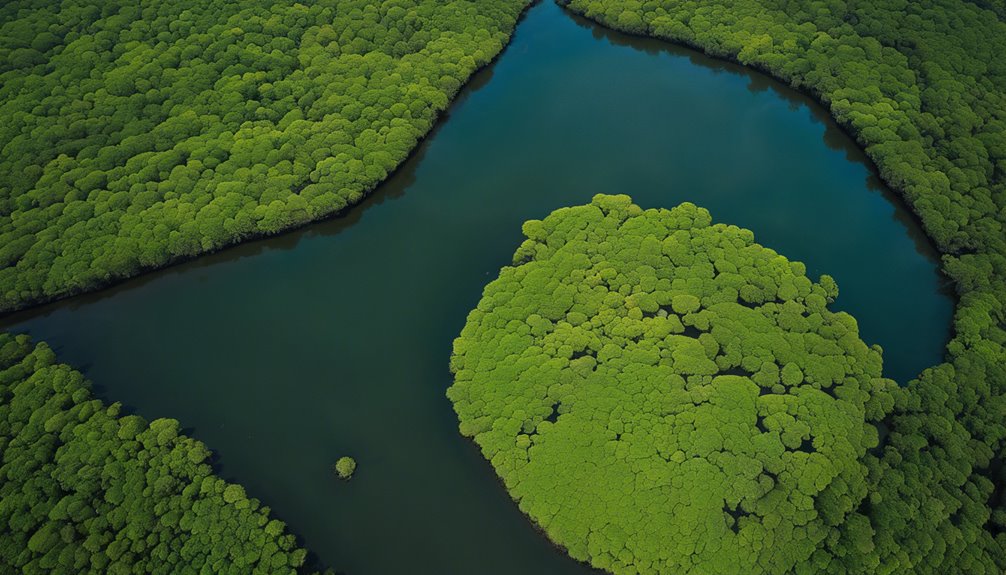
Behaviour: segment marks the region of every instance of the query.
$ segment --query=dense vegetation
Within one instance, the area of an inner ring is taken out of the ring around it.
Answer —
[[[569,0],[574,11],[629,32],[698,45],[711,53],[763,69],[820,98],[874,159],[886,181],[902,192],[943,254],[961,297],[946,363],[924,371],[906,392],[879,380],[879,353],[861,347],[851,319],[829,312],[820,300],[835,296],[829,280],[812,285],[796,263],[784,266],[735,228],[709,225],[705,213],[691,207],[643,215],[621,198],[553,217],[553,222],[599,216],[627,221],[668,220],[650,231],[621,226],[618,233],[642,234],[626,254],[595,248],[626,268],[621,276],[542,278],[506,284],[523,273],[561,265],[567,272],[601,264],[583,257],[555,258],[585,230],[546,229],[544,223],[527,225],[528,240],[458,341],[452,394],[464,432],[477,438],[525,510],[576,556],[613,570],[631,564],[643,572],[668,567],[725,572],[1006,573],[1006,10],[1000,0]],[[93,288],[175,260],[325,216],[356,202],[407,155],[470,73],[501,50],[525,1],[325,0],[313,3],[16,1],[0,5],[0,311]],[[0,518],[10,527],[0,543],[2,563],[15,571],[39,572],[61,564],[63,572],[292,571],[304,558],[278,523],[237,488],[211,476],[204,449],[165,419],[148,424],[90,399],[81,375],[55,363],[49,349],[0,335],[2,453]],[[664,242],[682,231],[715,247],[691,244],[669,270],[631,266],[631,257],[663,257]],[[584,485],[581,461],[545,478],[549,455],[557,445],[593,456],[599,485]],[[648,524],[638,504],[679,504],[670,522]],[[725,278],[672,286],[668,302],[660,273],[678,272]],[[490,381],[516,381],[527,396],[496,396]],[[635,393],[665,383],[674,392],[656,402]],[[512,355],[521,342],[542,342],[520,353],[537,353],[542,365]],[[642,433],[655,429],[657,412],[673,422],[662,436]],[[888,432],[877,449],[871,425],[882,418]],[[507,317],[505,311],[540,305],[537,316]],[[660,238],[658,254],[643,253],[643,237]],[[704,488],[701,497],[677,500],[690,484]],[[792,342],[821,338],[820,348],[792,348]],[[762,262],[729,268],[735,256]],[[602,283],[612,299],[590,299]],[[688,469],[676,473],[648,474],[655,467]],[[753,283],[728,285],[732,273]],[[595,318],[574,306],[606,312]],[[596,431],[586,418],[605,417]],[[536,365],[518,380],[516,368]]]
[[[805,276],[805,267],[754,243],[752,232],[711,222],[708,212],[686,203],[672,210],[640,210],[627,196],[596,196],[590,205],[558,210],[543,220],[524,224],[525,241],[486,292],[456,341],[451,365],[456,381],[448,392],[459,416],[462,433],[475,439],[523,510],[574,557],[617,573],[715,574],[818,572],[870,538],[869,521],[857,511],[868,492],[866,453],[880,442],[876,425],[893,405],[894,382],[881,378],[881,351],[863,344],[853,317],[826,308],[838,293],[834,280],[824,275],[816,285]]]
[[[121,415],[119,404],[105,405],[91,396],[89,385],[80,373],[56,361],[53,352],[44,344],[33,345],[26,336],[0,335],[0,525],[5,526],[0,542],[0,571],[6,573],[99,574],[295,574],[307,557],[279,520],[269,518],[269,508],[247,497],[243,488],[212,475],[209,450],[200,442],[179,434],[179,422],[165,418],[147,422],[135,415]]]
[[[329,215],[357,202],[408,155],[472,72],[489,62],[504,46],[527,0],[384,0],[321,0],[316,2],[170,1],[17,0],[0,6],[0,312],[98,287],[120,278],[261,234],[269,234]]]
[[[1006,231],[1006,10],[999,0],[884,0],[797,0],[625,1],[569,0],[571,9],[618,29],[693,44],[713,54],[757,67],[817,96],[863,146],[889,184],[901,192],[943,254],[944,271],[955,281],[959,303],[945,363],[924,371],[900,399],[888,423],[892,431],[882,457],[871,473],[876,490],[870,500],[877,545],[870,563],[857,572],[1002,574],[1006,570]]]

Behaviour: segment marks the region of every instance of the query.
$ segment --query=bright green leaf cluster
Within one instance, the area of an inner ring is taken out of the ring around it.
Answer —
[[[306,2],[114,0],[16,0],[0,3],[0,311],[100,287],[118,279],[260,235],[270,234],[332,214],[357,202],[404,160],[469,76],[503,49],[527,0],[322,0]]]
[[[523,510],[574,557],[615,573],[735,574],[790,573],[798,566],[825,565],[832,560],[828,547],[847,522],[863,523],[856,512],[867,493],[866,451],[879,445],[877,423],[892,406],[894,383],[881,377],[881,352],[862,343],[853,317],[827,309],[838,290],[830,277],[816,284],[805,276],[805,267],[755,243],[750,231],[711,222],[709,212],[686,203],[671,210],[642,210],[626,196],[597,196],[590,205],[563,209],[524,225],[525,241],[496,280],[489,284],[455,344],[451,366],[456,378],[448,393],[459,416],[461,433],[474,438]]]
[[[356,461],[352,457],[344,456],[337,460],[334,466],[334,470],[337,476],[341,479],[347,480],[351,478],[356,469],[357,465]]]
[[[248,497],[242,487],[215,477],[207,461],[211,453],[202,443],[180,434],[177,420],[164,419],[147,422],[135,415],[121,416],[119,404],[106,405],[91,396],[89,386],[80,373],[58,362],[46,344],[32,345],[26,336],[0,335],[0,526],[0,573],[115,574],[143,573],[171,575],[222,574],[296,574],[307,557],[280,520],[271,519],[269,508]]]

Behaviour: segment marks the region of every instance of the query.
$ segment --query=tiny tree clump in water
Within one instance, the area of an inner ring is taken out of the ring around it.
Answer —
[[[735,574],[781,573],[822,566],[870,536],[870,523],[858,511],[867,493],[867,451],[879,445],[876,423],[891,407],[893,382],[881,377],[881,352],[861,342],[854,317],[827,309],[838,293],[834,281],[826,275],[816,284],[805,276],[805,267],[755,243],[751,231],[711,222],[709,212],[687,203],[670,210],[642,210],[626,196],[596,196],[590,205],[557,210],[543,220],[524,223],[526,239],[496,280],[489,284],[455,344],[451,367],[456,379],[447,393],[459,416],[461,434],[474,438],[524,511],[575,558],[615,573]]]
[[[341,479],[346,480],[350,479],[355,471],[357,465],[355,460],[351,457],[345,456],[338,459],[334,466],[335,474]]]

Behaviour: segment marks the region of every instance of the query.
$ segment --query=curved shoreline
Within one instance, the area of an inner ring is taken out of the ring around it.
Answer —
[[[954,284],[954,306],[949,339],[943,349],[943,360],[921,371],[908,383],[918,391],[904,394],[884,423],[895,426],[905,423],[907,437],[891,443],[887,454],[878,458],[880,476],[874,483],[880,497],[894,497],[886,514],[911,513],[913,506],[942,505],[942,511],[929,518],[928,525],[914,527],[881,519],[873,528],[883,530],[886,546],[877,550],[876,560],[896,571],[949,569],[964,559],[993,569],[1004,569],[1002,450],[1006,449],[1006,434],[996,428],[1003,407],[1004,380],[1001,366],[1006,354],[1002,340],[1005,331],[1002,271],[1006,255],[1002,234],[1002,176],[987,175],[1002,160],[1001,150],[990,149],[980,136],[993,132],[1003,115],[987,110],[979,118],[992,132],[972,130],[971,139],[961,142],[983,145],[984,161],[977,165],[961,164],[952,152],[957,141],[955,135],[927,135],[916,114],[944,115],[922,104],[890,119],[916,131],[915,138],[898,134],[893,138],[876,136],[870,144],[866,135],[869,129],[880,129],[881,121],[854,127],[855,114],[870,115],[889,95],[877,101],[854,100],[844,115],[834,109],[824,79],[817,88],[812,72],[775,71],[756,61],[746,63],[739,58],[751,44],[729,32],[751,32],[739,23],[710,20],[710,28],[700,33],[687,22],[694,13],[684,9],[669,17],[686,31],[654,29],[654,20],[642,18],[642,8],[631,8],[622,12],[637,16],[633,26],[653,35],[624,29],[610,13],[586,15],[593,6],[569,7],[571,0],[556,0],[565,9],[608,29],[631,36],[689,47],[707,55],[767,75],[827,108],[831,120],[854,141],[877,171],[881,181],[899,196],[941,257],[940,273]],[[877,88],[899,71],[913,76],[911,87],[919,92],[939,86],[917,78],[928,61],[924,52],[897,50],[902,68],[862,86],[844,83],[849,78],[836,73],[831,90]],[[955,104],[955,108],[973,111],[982,98],[994,101],[1001,94],[1003,77],[979,84],[974,74],[959,72],[960,78],[971,79],[971,99]],[[901,474],[903,469],[947,465],[957,467],[957,473],[936,476],[899,476],[902,486],[884,486],[884,473]],[[836,54],[807,48],[773,51],[766,55],[813,65]],[[949,32],[938,27],[914,29],[923,39],[907,36],[914,49],[916,41],[926,42],[928,35]],[[871,40],[884,49],[892,41],[883,31],[853,38]],[[886,144],[918,143],[919,150],[872,151]],[[1002,45],[1003,26],[982,32],[992,34],[990,45]],[[947,186],[933,186],[927,179],[932,173],[942,175]],[[955,452],[946,448],[949,443],[968,442],[968,448]],[[736,46],[717,49],[699,43],[704,38],[712,46],[732,42]],[[828,36],[832,29],[810,22],[819,33]],[[966,179],[985,171],[987,179]],[[919,433],[915,426],[936,427]],[[954,7],[937,6],[937,10],[953,11]],[[968,521],[961,520],[961,514],[975,515]],[[945,98],[959,93],[947,88]],[[909,500],[899,503],[901,497],[913,492]],[[943,549],[932,538],[943,540]]]
[[[941,248],[926,228],[925,221],[906,196],[905,191],[889,181],[882,168],[867,150],[866,145],[847,122],[843,122],[832,113],[829,100],[821,93],[810,86],[797,85],[783,77],[775,75],[767,68],[756,63],[746,64],[728,52],[718,53],[684,38],[669,38],[641,34],[613,27],[578,12],[568,6],[569,0],[553,0],[567,14],[573,19],[598,27],[607,33],[620,34],[638,41],[650,41],[691,50],[701,55],[760,75],[789,89],[806,98],[822,112],[827,115],[827,119],[846,137],[855,144],[858,151],[862,154],[868,169],[879,177],[882,184],[894,193],[889,199],[909,215],[913,223],[923,230],[925,240],[939,257],[950,253]],[[943,278],[954,281],[940,266],[938,270]],[[956,305],[959,300],[959,292],[955,288],[953,296]],[[949,339],[953,339],[953,332]]]
[[[510,46],[519,26],[526,16],[529,10],[542,0],[526,0],[524,7],[518,15],[502,49],[484,64],[475,68],[463,81],[454,95],[448,97],[447,105],[432,118],[430,126],[410,150],[383,179],[363,191],[360,197],[353,203],[305,222],[286,227],[274,232],[255,232],[241,237],[224,245],[190,255],[178,255],[167,258],[162,263],[150,266],[141,266],[135,273],[109,277],[91,286],[84,288],[74,288],[59,293],[24,299],[18,304],[6,308],[0,305],[0,320],[8,318],[14,314],[85,294],[97,292],[145,275],[209,255],[221,252],[236,246],[254,241],[279,236],[321,222],[339,217],[358,206],[377,189],[398,174],[404,165],[415,156],[424,143],[436,132],[447,119],[451,108],[465,97],[466,91],[471,88],[476,75],[492,68]]]
[[[422,137],[406,158],[399,165],[382,183],[376,186],[356,203],[343,209],[336,213],[321,219],[298,226],[292,227],[276,234],[267,234],[249,238],[222,248],[185,259],[174,263],[204,259],[203,257],[248,245],[260,239],[282,235],[292,230],[308,228],[314,224],[342,217],[349,217],[353,214],[359,214],[368,207],[363,203],[370,199],[374,199],[380,192],[381,186],[385,185],[395,176],[401,173],[402,168],[411,160],[422,153],[424,143],[438,130],[449,117],[453,106],[458,105],[469,93],[469,89],[479,89],[473,85],[479,83],[478,73],[491,68],[494,63],[511,47],[513,35],[517,32],[515,30],[511,35],[511,39],[490,63],[476,71],[468,78],[455,97],[438,117],[435,124],[426,135]],[[173,263],[146,271],[141,275],[129,277],[132,279],[139,279],[143,277],[150,277],[153,272],[166,270],[166,268],[173,267]],[[757,74],[762,74],[767,78],[775,78],[769,74],[748,66],[742,66],[746,69],[754,70]],[[100,292],[108,293],[103,287],[95,290],[89,290],[82,292],[93,295]],[[106,287],[122,286],[126,281],[113,281]],[[522,20],[527,10],[538,3],[534,2],[526,7],[521,16]],[[536,531],[544,532],[537,523],[532,522]],[[595,24],[590,20],[592,26],[604,27],[602,24]],[[27,307],[24,311],[30,313],[33,307]],[[846,133],[839,123],[834,124]],[[546,539],[555,546],[550,537]],[[914,210],[908,210],[916,217]],[[497,476],[498,481],[502,484],[502,479]],[[652,39],[641,35],[640,38]],[[525,518],[529,517],[522,512]],[[870,157],[864,153],[867,159]],[[114,295],[114,290],[110,290]],[[900,193],[897,197],[901,198]],[[929,238],[928,233],[925,237]],[[54,298],[58,300],[63,298]],[[868,161],[872,163],[872,159]]]
[[[927,224],[908,197],[904,189],[893,184],[885,174],[885,170],[868,151],[865,143],[847,122],[843,122],[833,114],[830,108],[830,100],[813,87],[795,84],[789,79],[775,74],[766,67],[756,63],[748,64],[742,62],[734,55],[728,52],[717,53],[702,45],[684,38],[671,38],[641,34],[614,27],[578,12],[568,6],[569,0],[554,0],[562,10],[575,19],[581,20],[602,28],[606,31],[617,33],[638,40],[655,41],[692,50],[704,56],[730,64],[755,72],[784,86],[809,99],[825,113],[830,121],[847,137],[856,144],[857,148],[868,162],[868,168],[875,172],[885,186],[893,191],[899,207],[906,208],[906,213],[910,214],[914,223],[924,232],[926,240],[939,256],[953,255],[953,252],[945,251],[937,242],[927,228]],[[939,266],[940,275],[954,283],[954,291],[955,311],[960,298],[960,292],[956,289],[957,283]],[[949,339],[953,340],[954,331]]]

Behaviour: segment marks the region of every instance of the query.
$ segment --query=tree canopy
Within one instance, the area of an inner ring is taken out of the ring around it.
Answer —
[[[0,7],[0,312],[99,287],[118,279],[260,235],[275,233],[334,213],[356,203],[404,160],[471,74],[498,54],[506,43],[527,0],[320,0],[315,2],[70,0],[56,3],[40,0],[13,0]]]
[[[333,466],[333,470],[340,479],[347,480],[351,478],[356,470],[357,464],[354,458],[348,456],[344,456],[339,458]]]
[[[863,146],[890,185],[901,192],[941,251],[960,298],[946,360],[901,391],[880,378],[880,352],[861,345],[852,318],[826,310],[838,289],[827,276],[813,284],[800,266],[757,246],[746,231],[711,223],[694,205],[644,213],[624,198],[608,197],[524,226],[528,240],[487,292],[456,344],[452,396],[466,435],[475,437],[525,511],[573,554],[610,570],[727,572],[1000,574],[1006,571],[1006,63],[1006,10],[1001,0],[868,1],[864,0],[568,0],[569,8],[617,29],[683,42],[764,70],[818,97]],[[14,0],[0,9],[0,312],[91,289],[153,267],[321,218],[355,203],[404,159],[471,73],[501,51],[526,0],[330,0],[308,3]],[[0,335],[0,474],[1,564],[20,572],[225,572],[290,572],[304,560],[288,534],[255,500],[210,474],[203,445],[181,435],[171,419],[148,423],[90,398],[81,374],[56,363],[47,347]],[[581,236],[601,233],[608,239],[591,248]]]
[[[889,417],[890,434],[881,457],[872,470],[871,521],[877,533],[873,558],[849,573],[998,574],[1006,572],[1006,332],[1006,57],[1006,8],[1001,0],[928,0],[924,2],[856,0],[632,0],[617,3],[592,0],[560,0],[572,10],[619,30],[682,42],[763,70],[817,97],[864,148],[886,182],[901,193],[943,255],[943,271],[953,279],[959,299],[945,363],[926,370],[897,399],[896,409]]]
[[[0,333],[0,522],[4,527],[0,543],[0,572],[26,574],[175,574],[292,575],[300,572],[306,557],[282,522],[270,516],[270,509],[247,495],[240,485],[230,484],[213,474],[208,461],[211,454],[205,445],[180,433],[178,422],[167,418],[147,422],[136,415],[124,415],[119,404],[106,405],[91,396],[89,385],[80,373],[57,361],[46,344],[33,345],[27,337]]]
[[[866,454],[880,442],[876,425],[893,406],[896,384],[881,377],[881,352],[862,343],[853,317],[827,309],[839,290],[828,275],[815,284],[805,276],[805,267],[755,243],[751,231],[712,222],[708,212],[687,203],[670,210],[642,210],[626,196],[597,195],[590,205],[563,209],[522,226],[527,238],[495,281],[489,284],[454,345],[451,367],[456,379],[447,393],[459,416],[461,433],[474,438],[523,510],[574,557],[615,573],[678,573],[683,574],[790,573],[799,566],[825,568],[852,538],[871,537],[868,521],[858,511],[868,492]]]

